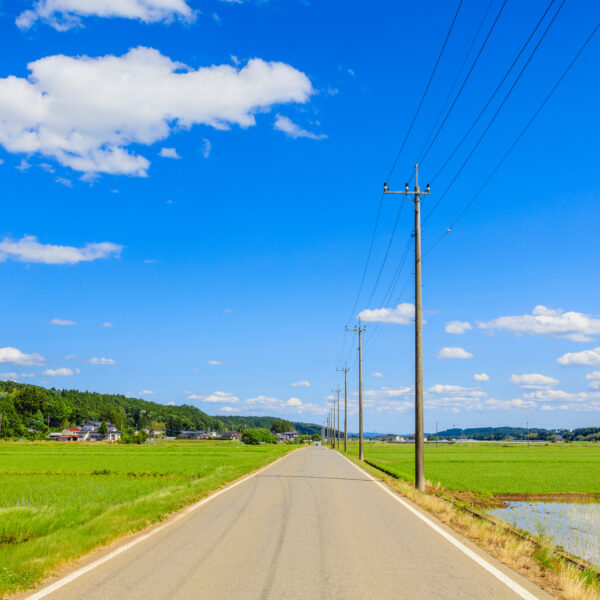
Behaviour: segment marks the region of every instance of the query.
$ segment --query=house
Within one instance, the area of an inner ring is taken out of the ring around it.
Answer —
[[[99,421],[88,420],[83,422],[78,437],[79,441],[108,441],[112,442],[117,441],[121,438],[121,433],[116,426],[110,422],[106,422],[106,433],[100,433],[99,429],[103,423]]]
[[[52,435],[51,433],[51,438],[57,441],[78,441],[81,428],[74,426],[70,427],[66,427],[57,435]]]
[[[241,439],[241,435],[239,433],[233,432],[223,432],[220,437],[224,440],[232,440]]]
[[[195,430],[193,431],[181,431],[178,437],[183,439],[198,440],[203,439],[207,439],[208,435],[204,430]]]

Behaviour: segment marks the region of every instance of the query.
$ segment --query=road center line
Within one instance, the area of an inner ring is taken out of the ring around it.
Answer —
[[[159,526],[116,549],[108,554],[62,578],[48,586],[29,596],[24,600],[39,600],[54,592],[121,554],[175,523],[197,509],[255,476],[296,452],[298,450],[294,450],[237,481],[232,483],[184,509],[170,521]]]
[[[524,600],[539,600],[538,598],[504,573],[495,567],[479,555],[473,551],[453,536],[440,527],[432,520],[413,507],[396,493],[365,470],[360,467],[343,455],[339,453],[338,454],[362,473],[368,477],[385,492],[434,530],[467,556],[508,587]]]

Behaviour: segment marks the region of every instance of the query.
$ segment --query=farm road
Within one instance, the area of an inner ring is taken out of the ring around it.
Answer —
[[[322,447],[312,447],[292,454],[135,546],[47,596],[50,600],[121,600],[125,599],[170,600],[228,598],[244,600],[281,599],[393,599],[514,600],[521,597],[413,514],[337,453]],[[539,599],[548,599],[549,595],[480,551],[474,551]]]

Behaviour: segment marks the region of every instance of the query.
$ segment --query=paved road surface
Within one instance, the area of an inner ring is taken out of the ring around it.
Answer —
[[[112,600],[143,599],[147,600],[234,599],[373,599],[516,600],[519,596],[419,519],[338,454],[325,448],[314,447],[297,451],[148,539],[49,595],[50,600]],[[551,597],[519,576],[488,559],[541,600]]]

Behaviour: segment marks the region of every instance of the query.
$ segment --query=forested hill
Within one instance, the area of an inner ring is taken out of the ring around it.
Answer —
[[[66,425],[79,424],[85,420],[111,421],[121,429],[128,427],[140,428],[165,426],[168,431],[210,429],[220,431],[228,431],[242,426],[249,427],[264,426],[270,428],[276,417],[212,417],[194,406],[188,405],[172,406],[121,395],[103,394],[85,391],[48,389],[40,386],[16,383],[11,381],[0,381],[0,399],[1,437],[26,437],[29,429],[45,434],[48,422],[52,431]],[[294,428],[300,433],[320,433],[320,426],[294,422]]]
[[[280,421],[278,417],[266,416],[261,417],[257,416],[222,416],[218,418],[228,425],[232,429],[238,429],[242,426],[245,428],[261,428],[272,429],[273,421]],[[292,429],[303,435],[312,435],[316,433],[320,434],[322,429],[321,425],[299,422],[289,422],[291,431]]]
[[[489,441],[494,440],[498,441],[510,438],[518,440],[524,440],[529,439],[542,441],[551,440],[561,437],[568,441],[587,441],[600,440],[600,427],[591,427],[575,429],[559,429],[547,430],[549,429],[514,427],[482,427],[476,428],[461,429],[457,428],[441,431],[437,434],[441,438],[487,440]]]

